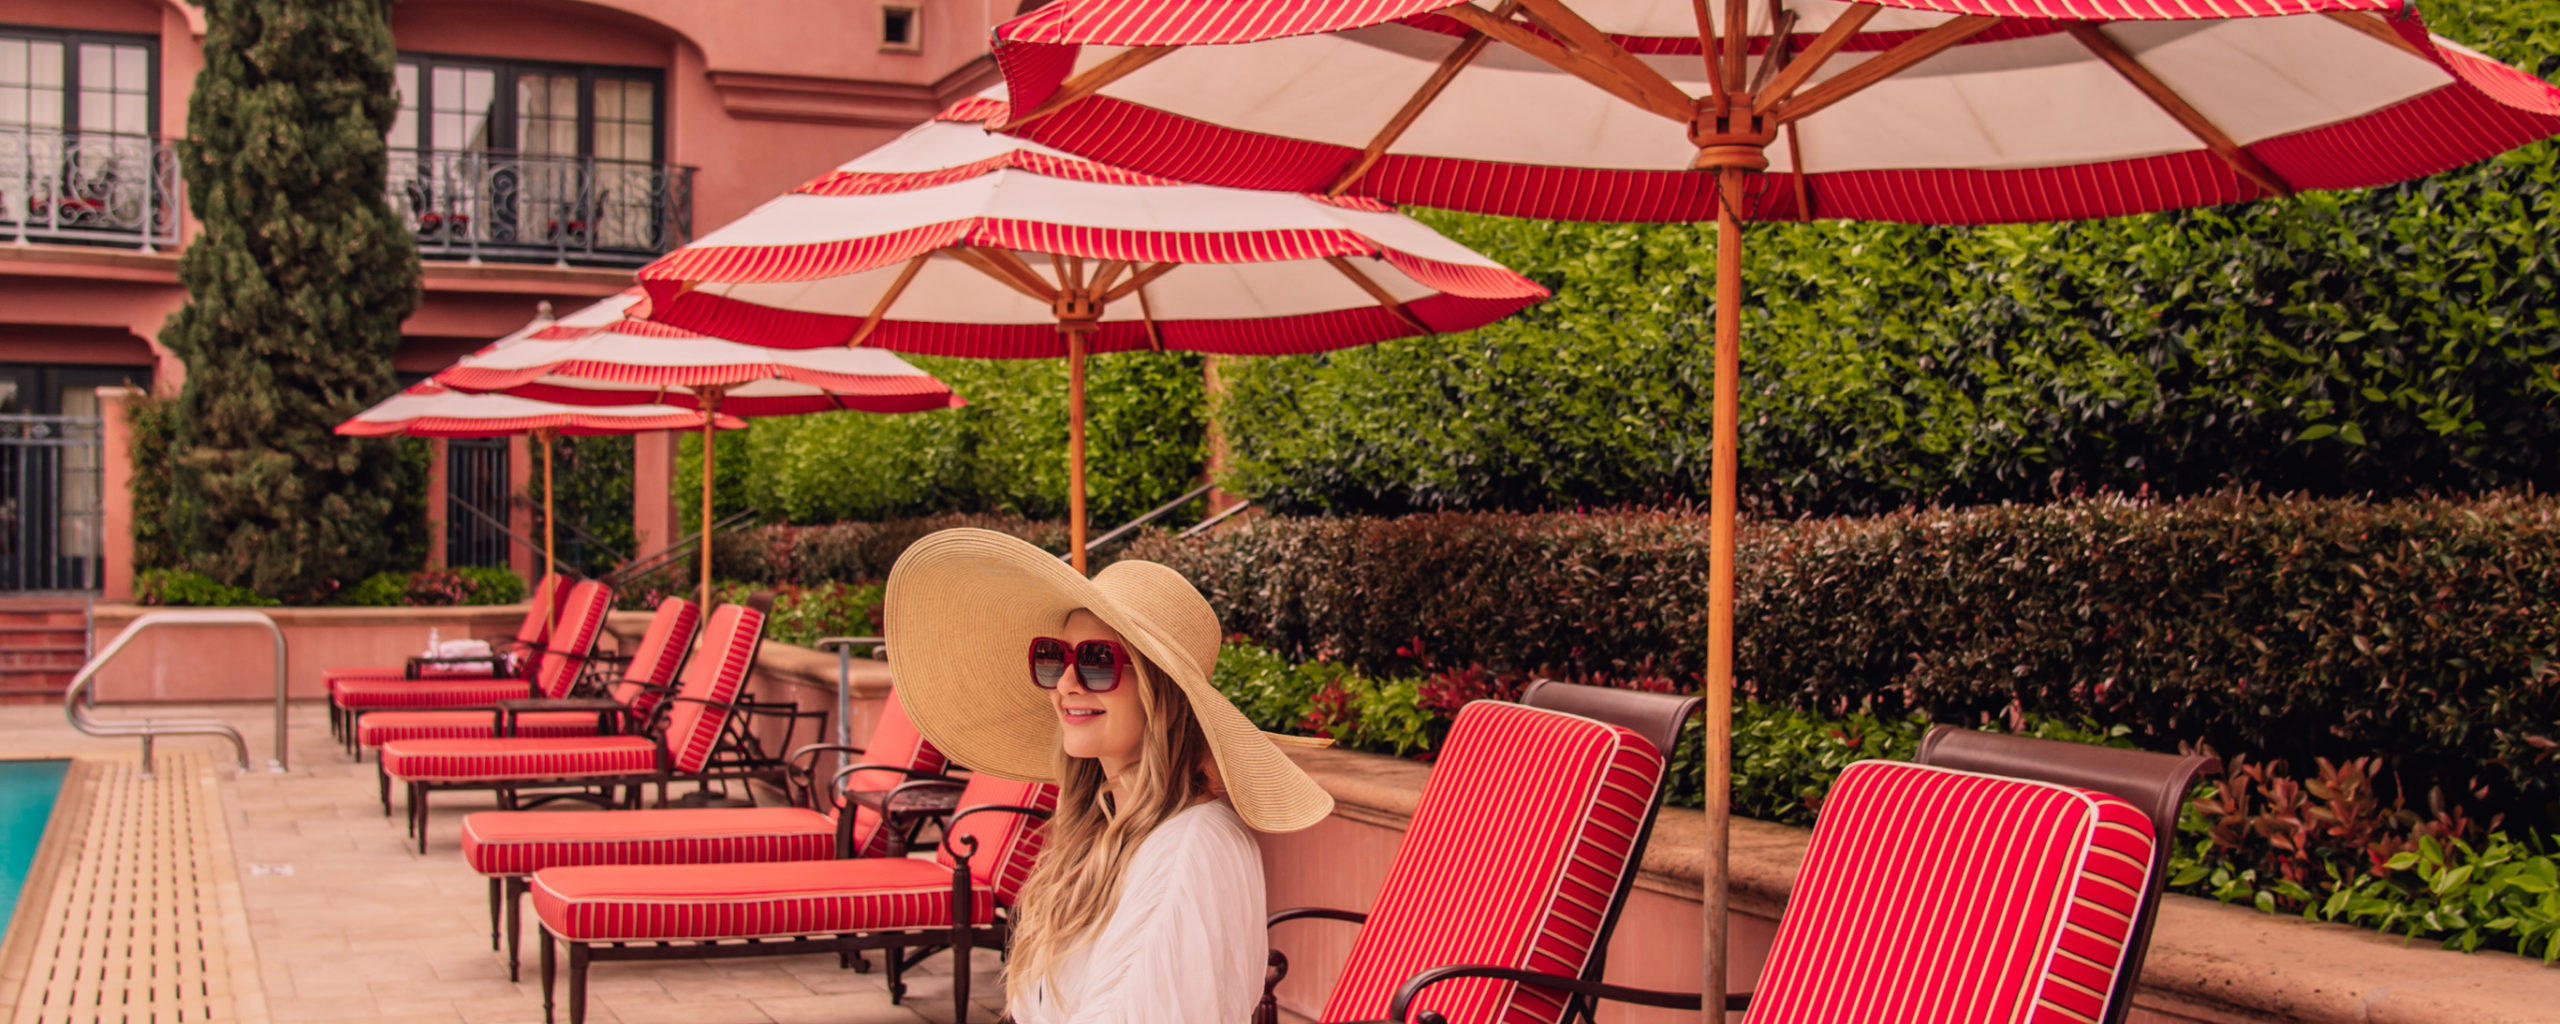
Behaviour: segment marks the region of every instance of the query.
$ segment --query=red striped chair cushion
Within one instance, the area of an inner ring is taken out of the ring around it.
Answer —
[[[475,680],[353,680],[340,683],[335,695],[339,707],[363,711],[381,709],[422,709],[485,706],[499,700],[528,698],[534,695],[529,683],[522,679],[479,679]]]
[[[611,696],[630,707],[636,720],[645,720],[658,702],[659,695],[646,687],[670,685],[680,669],[700,618],[699,607],[692,602],[678,597],[668,597],[658,606],[620,681],[612,688]]]
[[[380,766],[391,776],[409,781],[450,782],[556,779],[647,774],[658,770],[657,747],[652,739],[636,735],[574,738],[431,739],[396,741],[382,747]]]
[[[1663,756],[1649,742],[1629,730],[1593,720],[1506,703],[1478,701],[1463,708],[1434,767],[1386,880],[1320,1019],[1327,1022],[1384,1019],[1393,990],[1420,970],[1448,964],[1487,964],[1572,976],[1586,967],[1611,896],[1633,864],[1633,845],[1664,768]],[[1561,1017],[1565,1004],[1544,990],[1473,980],[1436,985],[1414,1005],[1468,1024],[1550,1024]]]
[[[547,645],[540,655],[532,679],[539,696],[556,699],[569,696],[583,672],[604,624],[610,606],[612,588],[590,579],[570,589]]]
[[[361,721],[358,740],[362,746],[375,747],[402,740],[439,739],[484,739],[496,736],[493,711],[390,711],[367,714]],[[597,714],[590,712],[536,712],[516,715],[516,735],[522,737],[579,737],[599,735]]]
[[[948,759],[925,739],[906,715],[894,691],[885,700],[881,715],[858,762],[905,768],[924,773],[941,773],[948,769]],[[857,856],[878,856],[887,854],[889,835],[878,828],[879,816],[867,807],[855,806]],[[911,778],[894,772],[854,772],[847,778],[847,789],[882,791],[893,789]]]
[[[753,865],[605,866],[552,868],[534,873],[530,889],[534,911],[550,932],[568,941],[671,941],[741,938],[768,938],[949,927],[952,923],[951,872],[930,862],[905,857],[791,862]],[[979,888],[971,906],[972,924],[991,923],[995,907],[993,894]]]
[[[1941,1024],[2065,1024],[2100,1020],[2149,874],[2154,835],[2147,816],[2121,799],[2068,787],[1895,762],[1861,762],[1846,769],[1827,798],[1748,1014],[1746,1024],[1919,1021]]]
[[[549,868],[574,866],[712,864],[820,860],[834,856],[835,821],[827,815],[801,808],[680,808],[599,813],[570,811],[499,811],[467,815],[462,830],[464,858],[483,875],[522,875]]]
[[[746,605],[731,603],[714,610],[703,637],[686,667],[679,701],[668,713],[664,735],[678,772],[698,772],[713,753],[728,716],[725,709],[712,706],[736,702],[751,668],[761,639],[765,616]]]
[[[527,601],[527,610],[514,635],[517,645],[528,648],[539,648],[547,640],[567,595],[561,585],[561,578],[556,573],[545,576],[537,582]]]
[[[952,827],[937,860],[947,869],[958,865],[948,852],[964,837],[974,837],[978,845],[969,863],[973,885],[981,892],[992,891],[1000,902],[1011,906],[1034,865],[1044,834],[1042,820],[1019,814],[990,812],[968,816]],[[981,806],[1020,806],[1045,811],[1054,809],[1058,790],[1053,785],[1002,779],[981,773],[971,777],[957,802],[960,810]]]

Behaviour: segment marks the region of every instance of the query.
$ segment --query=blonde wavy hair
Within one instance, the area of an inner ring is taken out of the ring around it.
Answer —
[[[1099,761],[1058,754],[1059,797],[1037,862],[1017,901],[1005,985],[1008,1002],[1024,1006],[1034,985],[1048,981],[1065,958],[1091,941],[1118,902],[1128,864],[1140,844],[1168,818],[1216,794],[1210,748],[1188,701],[1168,677],[1130,647],[1137,688],[1148,723],[1138,761],[1114,786],[1110,810],[1103,804],[1105,780]]]

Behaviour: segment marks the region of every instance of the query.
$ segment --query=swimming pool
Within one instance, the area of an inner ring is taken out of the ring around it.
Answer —
[[[70,764],[69,760],[0,760],[0,930],[4,930],[12,914]]]

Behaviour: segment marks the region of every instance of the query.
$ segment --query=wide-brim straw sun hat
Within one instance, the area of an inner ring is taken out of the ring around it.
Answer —
[[[1050,693],[1035,686],[1029,677],[1028,648],[1034,637],[1055,636],[1070,613],[1084,609],[1115,631],[1188,699],[1238,815],[1257,831],[1288,832],[1312,826],[1332,811],[1334,800],[1280,749],[1281,745],[1320,746],[1326,741],[1265,734],[1211,683],[1223,633],[1209,603],[1179,572],[1158,563],[1130,560],[1114,563],[1088,579],[1054,555],[1013,536],[986,530],[961,528],[935,532],[909,547],[891,571],[884,599],[884,629],[892,651],[891,673],[901,704],[923,735],[951,759],[976,771],[1018,780],[1056,782],[1060,727]]]

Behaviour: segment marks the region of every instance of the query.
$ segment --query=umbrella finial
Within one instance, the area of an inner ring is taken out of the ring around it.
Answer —
[[[539,322],[551,322],[556,319],[552,303],[547,300],[537,302],[535,320]]]

